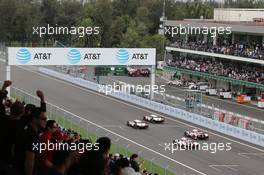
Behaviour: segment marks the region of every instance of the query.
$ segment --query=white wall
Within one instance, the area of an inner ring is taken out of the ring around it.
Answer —
[[[221,21],[253,21],[253,18],[264,18],[264,9],[214,9],[214,20]]]

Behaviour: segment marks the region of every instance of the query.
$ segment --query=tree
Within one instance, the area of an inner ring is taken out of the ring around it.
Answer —
[[[122,36],[122,39],[120,43],[120,47],[127,48],[131,47],[132,48],[139,47],[140,41],[140,37],[136,30],[135,25],[136,27],[136,25],[135,21],[131,20],[131,23],[127,29],[126,33]]]
[[[12,39],[13,41],[13,35],[15,32],[15,28],[13,24],[15,23],[16,14],[17,8],[16,1],[14,0],[1,0],[0,3],[0,19],[1,23],[0,28],[0,38],[1,42],[10,42]]]
[[[101,34],[101,41],[100,45],[103,47],[110,47],[111,45],[111,32],[112,14],[112,5],[110,0],[97,0],[95,6],[95,11],[93,15],[94,24],[100,27],[101,31],[100,36]]]
[[[156,48],[157,60],[157,61],[162,60],[163,60],[163,54],[165,50],[164,46],[167,44],[167,41],[165,37],[161,35],[156,34],[154,35],[148,35],[144,37],[141,41],[139,46],[143,48]]]
[[[55,0],[43,0],[40,6],[41,16],[40,22],[41,26],[45,26],[49,25],[52,26],[56,26],[57,22],[57,18],[59,13],[59,8],[60,6],[59,1]],[[42,40],[46,43],[52,38],[54,37],[52,36],[45,35]]]
[[[127,15],[133,18],[135,17],[137,11],[137,7],[138,8],[140,4],[140,0],[115,0],[112,2],[113,8],[113,16],[118,16]]]
[[[81,3],[80,2],[72,1],[62,1],[60,5],[59,6],[57,17],[55,19],[57,25],[70,28],[74,26],[77,27],[78,27],[77,22],[81,20],[82,19],[84,14],[83,9],[84,9]],[[69,45],[71,45],[72,37],[74,36],[70,35],[61,35],[59,36],[55,36],[56,39],[68,44]]]
[[[82,37],[81,37],[77,35],[72,38],[73,40],[72,42],[75,47],[99,47],[101,39],[100,34],[98,35],[87,35],[87,34]],[[94,24],[91,18],[87,17],[81,20],[79,24],[78,22],[78,26],[87,27],[93,27],[94,25]]]
[[[112,47],[116,47],[120,44],[122,37],[126,32],[130,21],[131,19],[128,15],[124,15],[119,17],[118,17],[112,22],[111,27],[112,34],[111,37],[111,43],[112,41],[111,45]]]

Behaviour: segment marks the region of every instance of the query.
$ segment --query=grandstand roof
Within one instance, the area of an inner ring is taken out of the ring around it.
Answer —
[[[264,35],[264,23],[262,22],[246,22],[241,21],[239,22],[217,21],[213,20],[197,19],[186,19],[184,20],[169,20],[165,21],[165,26],[180,26],[180,24],[183,26],[188,27],[186,26],[193,27],[209,27],[207,28],[216,27],[232,27],[232,32],[244,33],[248,33],[260,35]]]

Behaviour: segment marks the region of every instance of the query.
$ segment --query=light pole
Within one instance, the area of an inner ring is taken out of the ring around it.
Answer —
[[[165,0],[163,2],[163,7],[162,18],[161,16],[160,20],[162,23],[162,27],[160,27],[159,34],[160,34],[165,37],[165,19],[166,21],[165,12],[165,2],[166,4]],[[151,67],[151,87],[152,87],[154,87],[155,83],[155,67],[153,64]],[[164,57],[163,55],[164,58],[162,59],[164,60],[163,63],[165,65],[166,52],[165,49],[165,41],[163,38]],[[151,88],[150,97],[151,100],[154,100],[154,93],[152,89],[153,88]]]
[[[166,18],[165,14],[166,0],[163,0],[163,10],[161,19],[162,23],[162,28],[163,32],[162,32],[165,39],[165,23]],[[163,58],[164,56],[163,61],[163,65],[166,65],[166,51],[165,40],[164,38],[163,40],[164,53]]]
[[[6,62],[6,80],[11,80],[11,75],[10,66],[8,64],[8,49],[7,47],[5,52]],[[7,87],[8,95],[9,98],[11,96],[10,92],[11,94],[10,89],[10,87]]]
[[[168,172],[169,164],[165,169],[165,175],[167,175],[167,170]]]

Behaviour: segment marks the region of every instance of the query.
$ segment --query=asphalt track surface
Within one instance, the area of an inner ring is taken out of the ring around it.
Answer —
[[[11,78],[15,86],[32,94],[35,90],[40,89],[44,91],[47,101],[63,108],[79,116],[102,126],[107,129],[141,145],[144,157],[151,158],[155,158],[155,163],[165,165],[169,165],[169,169],[173,171],[178,175],[194,175],[198,174],[215,175],[263,175],[264,169],[264,152],[263,147],[259,147],[251,145],[233,138],[210,132],[210,139],[205,143],[231,143],[232,150],[228,151],[219,151],[213,154],[208,151],[197,151],[192,150],[184,151],[177,151],[173,153],[164,149],[163,145],[170,142],[174,139],[182,137],[185,130],[192,129],[190,125],[174,119],[166,118],[166,122],[162,125],[150,125],[150,128],[146,130],[137,130],[130,128],[125,125],[127,121],[140,118],[144,115],[148,114],[152,112],[145,109],[128,104],[124,102],[100,95],[94,92],[45,76],[33,71],[29,71],[30,67],[12,67]],[[0,63],[0,80],[4,80],[5,75],[4,70],[4,64]],[[130,142],[132,146],[134,145]]]

